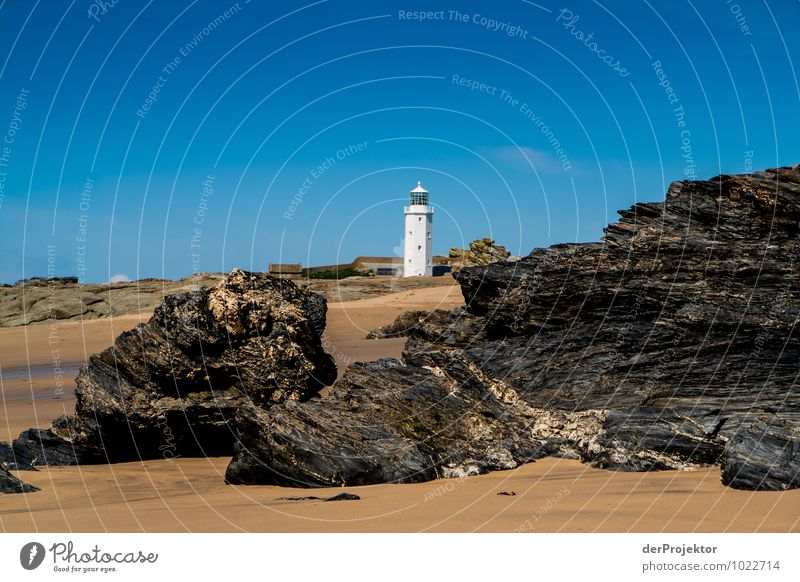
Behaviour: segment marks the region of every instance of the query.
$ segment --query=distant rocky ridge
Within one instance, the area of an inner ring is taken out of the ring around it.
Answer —
[[[200,273],[177,281],[149,279],[126,283],[94,284],[78,284],[77,277],[35,278],[21,280],[12,285],[0,285],[0,327],[9,327],[49,321],[83,321],[118,315],[152,311],[167,295],[206,288],[215,284],[225,276],[221,274]]]
[[[496,262],[484,268],[462,268],[456,275],[468,307],[447,312],[406,314],[374,336],[405,334],[409,337],[402,359],[353,364],[332,388],[330,396],[304,403],[288,402],[268,408],[242,407],[235,422],[241,444],[225,475],[228,482],[312,486],[421,481],[508,469],[547,455],[575,458],[598,467],[634,471],[721,466],[723,484],[742,489],[779,490],[800,487],[800,389],[795,382],[800,371],[798,251],[800,239],[800,173],[796,166],[749,175],[725,175],[706,181],[673,182],[665,202],[634,205],[606,229],[603,243],[558,245],[513,262]]]
[[[13,285],[0,285],[0,328],[47,322],[77,322],[127,314],[150,313],[169,295],[205,289],[218,283],[226,275],[217,273],[198,273],[180,280],[144,279],[126,283],[96,284],[78,284],[76,277],[46,278],[35,278],[19,281]],[[453,280],[449,275],[442,277],[403,278],[391,277],[376,277],[335,280],[311,280],[304,278],[293,279],[294,283],[321,294],[330,301],[345,301],[356,300],[423,287],[453,285]]]
[[[37,465],[62,465],[111,462],[182,456],[208,456],[231,455],[236,438],[228,423],[243,406],[265,407],[287,400],[305,400],[317,395],[320,389],[334,381],[337,373],[333,358],[323,350],[320,337],[324,330],[327,309],[325,299],[288,281],[260,273],[248,273],[237,269],[210,288],[168,296],[147,322],[119,335],[113,346],[90,358],[77,377],[75,415],[57,418],[49,430],[28,429],[9,447],[0,450],[0,458],[21,470]]]

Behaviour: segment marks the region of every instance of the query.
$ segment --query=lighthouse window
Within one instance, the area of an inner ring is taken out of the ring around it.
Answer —
[[[427,237],[429,241],[431,238],[431,233],[430,230],[427,234]]]
[[[420,245],[418,245],[418,251],[421,251],[422,250],[422,246]]]

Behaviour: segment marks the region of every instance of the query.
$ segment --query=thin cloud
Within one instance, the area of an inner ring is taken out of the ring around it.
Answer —
[[[502,165],[520,171],[536,172],[549,174],[554,173],[563,173],[564,169],[561,163],[551,155],[527,146],[496,146],[498,147],[484,148],[485,155]]]

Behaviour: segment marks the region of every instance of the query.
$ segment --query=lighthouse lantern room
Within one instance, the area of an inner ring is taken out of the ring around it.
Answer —
[[[432,275],[432,221],[434,209],[429,204],[428,193],[418,181],[417,187],[410,192],[410,205],[404,208],[405,224],[403,273],[405,277]]]

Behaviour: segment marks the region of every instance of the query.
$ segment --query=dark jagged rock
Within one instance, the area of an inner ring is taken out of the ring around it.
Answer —
[[[468,306],[446,313],[406,314],[374,336],[408,335],[402,362],[389,360],[352,365],[325,398],[301,404],[292,401],[266,410],[249,407],[241,410],[237,422],[240,444],[225,476],[228,482],[309,486],[421,481],[510,468],[549,454],[573,458],[601,467],[633,471],[700,467],[722,463],[727,485],[745,488],[797,488],[795,444],[800,414],[800,390],[795,381],[800,368],[798,259],[800,230],[800,173],[797,168],[782,168],[761,173],[672,183],[665,202],[634,205],[607,229],[602,243],[560,245],[535,251],[517,262],[496,262],[484,268],[462,268],[456,275]],[[761,422],[775,418],[766,439],[752,436]]]
[[[331,497],[323,498],[316,496],[307,496],[281,497],[277,500],[292,501],[302,501],[317,500],[327,502],[358,500],[362,499],[358,495],[344,492]]]
[[[18,466],[29,464],[56,465],[121,461],[148,458],[231,454],[235,438],[227,423],[245,404],[263,408],[287,400],[305,400],[317,395],[322,387],[333,382],[337,372],[332,358],[324,352],[320,337],[325,325],[326,303],[322,297],[283,279],[236,270],[212,288],[166,297],[148,322],[120,335],[111,348],[92,356],[77,377],[75,416],[56,419],[49,430],[29,429],[13,442],[14,459]]]
[[[329,502],[344,501],[360,500],[361,499],[358,495],[345,492],[328,498],[324,498],[323,501]]]
[[[761,490],[783,490],[800,487],[800,431],[797,425],[784,422],[778,419],[764,419],[733,436],[725,451],[722,461],[722,480],[724,484],[740,489]]]
[[[43,465],[59,466],[68,465],[74,465],[80,462],[93,462],[101,458],[97,447],[86,446],[82,443],[75,427],[76,423],[75,417],[61,416],[53,421],[53,426],[49,429],[43,429],[31,428],[21,433],[19,437],[13,441],[10,452],[3,455],[6,460],[17,470],[35,470],[36,466]],[[84,441],[89,441],[91,435],[87,435]]]
[[[591,460],[593,466],[602,468],[635,471],[663,470],[682,466],[709,466],[718,462],[724,448],[724,441],[719,435],[719,428],[724,425],[725,417],[717,410],[641,406],[628,409],[610,409],[606,413],[602,431],[596,439],[602,448]]]
[[[440,372],[419,367],[406,366],[395,359],[352,364],[328,397],[312,402],[276,407],[275,412],[247,407],[237,419],[241,447],[226,471],[226,480],[230,483],[248,484],[267,483],[299,487],[358,485],[385,482],[407,483],[513,467],[515,458],[535,458],[546,454],[539,444],[523,436],[524,418],[509,417],[502,424],[491,421],[503,412],[482,383],[475,382],[458,390],[443,379]]]
[[[15,476],[10,473],[4,466],[0,465],[0,493],[8,494],[13,493],[24,493],[40,491],[39,487],[25,483]]]
[[[417,310],[404,313],[397,317],[394,322],[371,331],[366,335],[367,339],[383,339],[399,337],[405,337],[411,334],[414,328],[428,321],[439,321],[448,317],[448,311],[437,309],[431,312]]]

